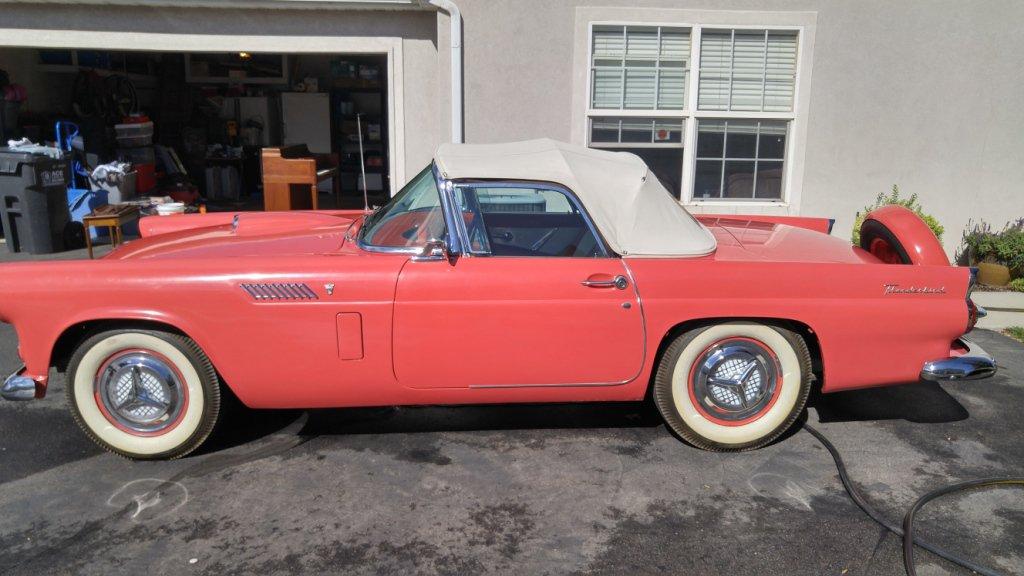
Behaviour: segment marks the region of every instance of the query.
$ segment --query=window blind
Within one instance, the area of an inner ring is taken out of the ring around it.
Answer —
[[[591,107],[597,109],[625,109],[630,110],[683,109],[685,105],[685,87],[690,48],[690,33],[688,29],[650,26],[596,26],[593,31],[592,46],[592,88]]]
[[[756,31],[703,29],[701,37],[701,50],[698,95],[698,108],[702,110],[790,112],[793,108],[798,41],[796,31]]]

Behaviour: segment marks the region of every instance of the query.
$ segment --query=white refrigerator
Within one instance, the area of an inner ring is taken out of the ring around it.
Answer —
[[[312,153],[326,154],[331,152],[331,136],[330,95],[325,93],[282,93],[280,96],[282,116],[282,145],[305,144]]]

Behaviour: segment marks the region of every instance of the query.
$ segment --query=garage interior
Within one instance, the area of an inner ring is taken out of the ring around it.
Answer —
[[[68,201],[73,221],[107,204],[136,205],[142,215],[156,213],[158,204],[168,204],[163,210],[212,211],[354,208],[364,207],[364,183],[370,206],[382,204],[390,194],[387,64],[386,54],[292,54],[247,52],[191,53],[19,48],[0,48],[0,80],[4,95],[0,128],[0,144],[22,139],[63,149],[69,164]],[[308,184],[298,181],[264,195],[265,175],[282,187],[273,171],[295,172],[276,156],[286,159],[309,158],[318,193],[314,197]],[[124,178],[110,177],[106,183],[97,167],[121,162]]]

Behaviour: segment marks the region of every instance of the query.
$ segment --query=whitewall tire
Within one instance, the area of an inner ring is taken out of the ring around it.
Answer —
[[[737,321],[715,324],[691,330],[676,337],[665,350],[655,377],[653,396],[658,408],[669,427],[688,443],[706,450],[735,451],[759,448],[775,440],[795,422],[805,407],[813,377],[809,349],[801,336],[785,328],[753,322]]]
[[[169,459],[182,457],[196,449],[210,435],[219,417],[221,405],[220,386],[213,366],[198,346],[190,338],[167,332],[142,329],[122,329],[99,332],[85,339],[77,348],[68,365],[66,389],[70,406],[77,422],[90,438],[109,451],[132,459]]]

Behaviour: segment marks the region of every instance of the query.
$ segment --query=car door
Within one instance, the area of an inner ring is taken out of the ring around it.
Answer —
[[[401,270],[396,289],[393,343],[395,374],[403,385],[414,388],[452,388],[510,386],[618,385],[636,378],[644,361],[644,321],[635,286],[624,261],[609,254],[573,195],[555,185],[522,183],[506,184],[485,183],[457,186],[452,197],[463,218],[453,218],[467,253],[453,258],[410,260]]]

